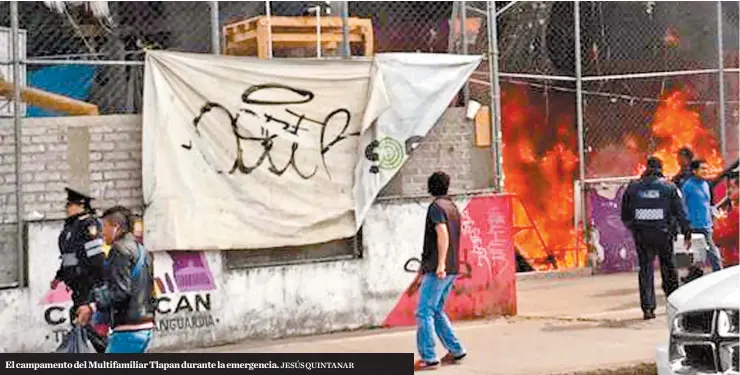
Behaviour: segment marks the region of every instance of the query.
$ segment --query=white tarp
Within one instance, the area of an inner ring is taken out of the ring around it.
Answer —
[[[480,63],[481,56],[472,56],[441,54],[436,55],[403,53],[404,54],[379,54],[375,59],[371,76],[371,90],[363,119],[360,144],[361,156],[355,171],[356,178],[354,187],[356,214],[357,218],[364,218],[380,191],[399,170],[422,139],[427,134],[442,115],[451,101]],[[358,230],[362,224],[362,220],[358,220],[356,224]]]
[[[376,162],[380,173],[372,173],[365,151],[375,139],[379,139],[379,150],[398,150],[388,139],[406,142],[411,136],[424,136],[437,120],[479,61],[480,57],[418,54],[398,54],[378,55],[374,61],[366,60],[263,60],[252,58],[155,51],[146,54],[143,124],[143,183],[145,206],[145,239],[152,250],[255,249],[318,243],[353,236],[373,199],[402,164],[382,152]]]

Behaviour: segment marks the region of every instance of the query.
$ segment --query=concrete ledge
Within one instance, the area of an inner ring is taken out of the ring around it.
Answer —
[[[552,279],[563,279],[585,277],[595,275],[592,267],[583,267],[564,270],[548,271],[542,272],[538,271],[521,273],[516,273],[517,281],[537,280]]]

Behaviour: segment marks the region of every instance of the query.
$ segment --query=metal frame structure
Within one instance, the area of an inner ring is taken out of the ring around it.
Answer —
[[[488,82],[494,115],[491,116],[493,141],[492,151],[496,176],[496,191],[503,191],[503,161],[500,154],[502,145],[501,122],[501,112],[500,77],[547,81],[562,81],[575,82],[577,132],[578,138],[579,176],[576,184],[580,186],[601,181],[627,181],[632,177],[619,177],[603,179],[586,179],[584,105],[584,95],[583,82],[589,82],[628,79],[653,78],[708,74],[718,74],[719,130],[720,153],[727,160],[726,103],[738,103],[738,100],[727,100],[725,90],[725,73],[738,73],[740,80],[740,68],[725,69],[723,56],[724,44],[722,2],[716,1],[717,42],[718,54],[717,59],[718,69],[706,69],[608,75],[582,75],[583,65],[581,27],[580,1],[576,0],[573,4],[575,72],[574,77],[505,72],[499,71],[499,54],[497,28],[497,17],[521,3],[513,0],[499,9],[495,9],[495,2],[487,2],[488,38],[490,81]],[[585,189],[580,189],[580,202],[577,206],[576,223],[586,233],[587,226],[586,219]],[[467,10],[481,13],[479,9],[463,7],[463,19]],[[737,1],[738,10],[740,13],[740,1]],[[737,43],[740,51],[740,36]]]

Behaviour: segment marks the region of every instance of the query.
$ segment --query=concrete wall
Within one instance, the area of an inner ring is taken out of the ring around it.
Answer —
[[[24,197],[26,216],[36,211],[49,219],[60,219],[64,217],[65,187],[68,181],[78,181],[88,185],[91,191],[99,200],[95,202],[96,207],[104,208],[118,203],[139,211],[143,204],[141,188],[141,117],[134,115],[111,115],[90,117],[66,117],[23,119],[23,167]],[[473,147],[473,125],[464,118],[464,108],[449,108],[381,195],[403,196],[426,194],[426,178],[436,170],[444,170],[453,177],[451,191],[456,193],[487,188],[492,180],[490,150]],[[0,119],[0,251],[0,255],[6,262],[0,263],[0,285],[16,281],[17,248],[15,242],[15,169],[13,123],[11,119]]]
[[[373,326],[393,326],[413,324],[416,289],[410,285],[414,275],[403,270],[408,258],[420,256],[427,202],[404,200],[377,204],[371,209],[364,230],[365,256],[361,259],[287,266],[232,270],[226,269],[221,252],[182,252],[156,253],[154,266],[158,299],[157,332],[153,347],[159,349],[195,347],[220,344],[251,338],[270,338],[319,333]],[[511,235],[511,205],[508,197],[479,197],[457,199],[463,216],[462,261],[467,265],[455,286],[447,311],[454,320],[516,313],[514,257]],[[48,287],[58,263],[57,237],[62,225],[61,220],[30,222],[28,228],[30,278],[28,288],[0,290],[0,352],[48,352],[55,348],[63,332],[69,328],[68,313],[71,298],[62,285],[52,292]]]

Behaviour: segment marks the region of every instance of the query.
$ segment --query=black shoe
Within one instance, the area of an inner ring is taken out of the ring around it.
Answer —
[[[644,314],[643,319],[645,320],[649,320],[657,318],[653,310],[647,310],[649,311],[645,311]]]

